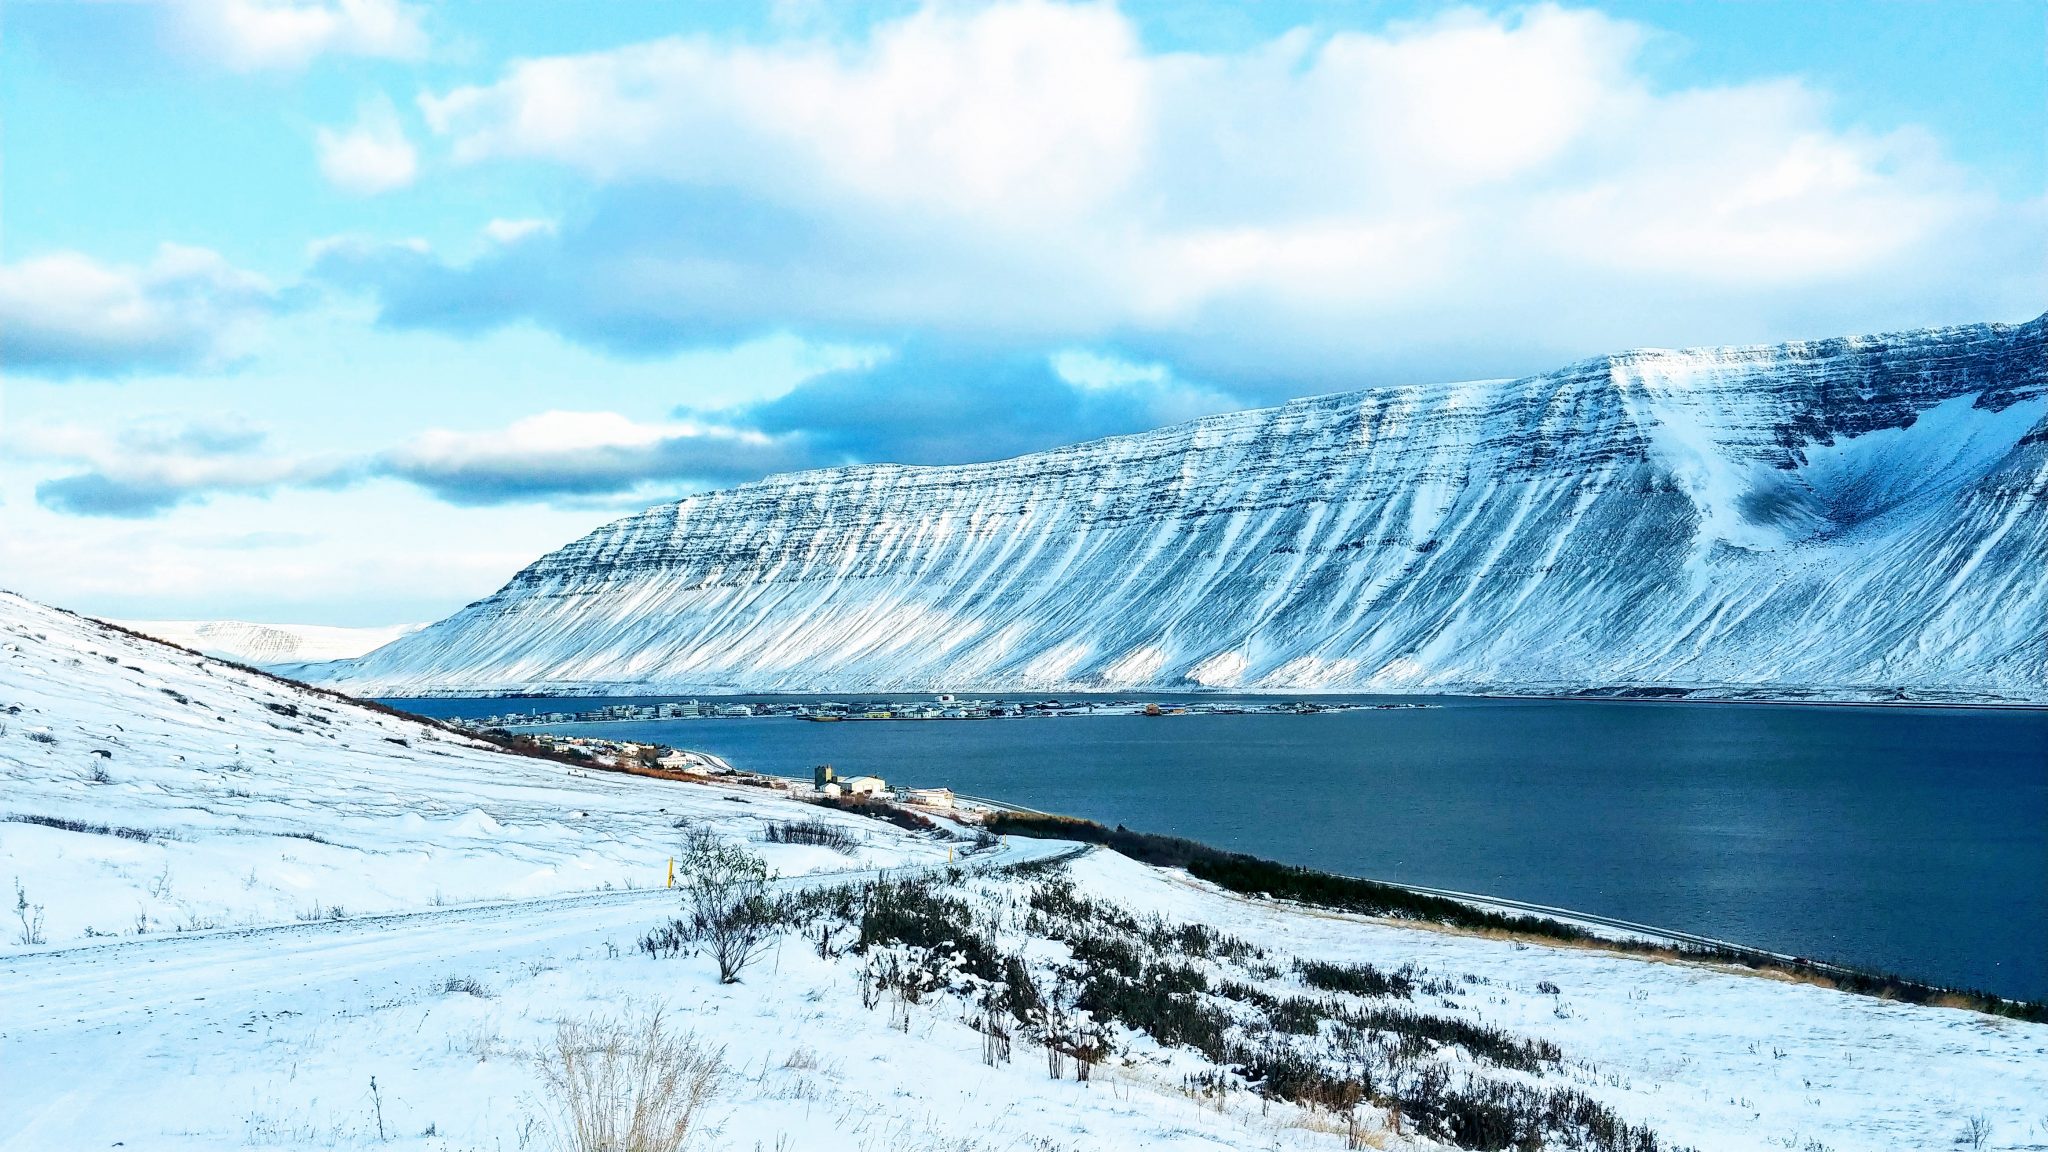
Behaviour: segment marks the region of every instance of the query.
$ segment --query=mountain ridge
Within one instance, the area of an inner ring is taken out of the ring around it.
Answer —
[[[294,671],[359,693],[1215,688],[1257,691],[1575,690],[1609,684],[1955,694],[2030,701],[2048,696],[2048,641],[2025,621],[2048,619],[2048,359],[2042,319],[1721,349],[1631,350],[1512,380],[1402,386],[1320,396],[1002,460],[942,466],[871,464],[787,474],[667,503],[609,524],[527,566],[494,595],[363,657]]]

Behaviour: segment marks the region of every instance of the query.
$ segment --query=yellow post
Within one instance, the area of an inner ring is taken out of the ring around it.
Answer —
[[[954,860],[954,848],[949,844],[948,851],[948,864],[952,863]]]
[[[673,856],[668,861],[668,872],[665,887],[672,888],[675,886],[674,863]]]

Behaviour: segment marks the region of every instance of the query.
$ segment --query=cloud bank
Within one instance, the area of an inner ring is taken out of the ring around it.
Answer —
[[[1181,380],[1165,367],[1084,351],[998,358],[914,345],[902,354],[855,366],[826,369],[771,399],[706,410],[679,407],[667,420],[641,421],[610,411],[547,411],[483,430],[429,430],[381,451],[303,456],[273,448],[265,431],[241,423],[141,421],[107,431],[74,424],[30,424],[12,430],[7,447],[19,456],[68,464],[73,470],[36,486],[36,502],[53,511],[79,516],[148,518],[224,495],[266,495],[284,488],[336,489],[376,480],[398,480],[461,508],[526,503],[637,505],[789,471],[870,461],[928,464],[999,458],[1243,407],[1241,398]]]
[[[1543,5],[1501,17],[1463,11],[1374,33],[1298,31],[1238,52],[1151,52],[1115,8],[1024,1],[971,9],[929,7],[847,39],[746,42],[697,36],[512,63],[496,81],[423,96],[424,119],[458,163],[541,162],[581,175],[593,187],[584,209],[557,229],[461,263],[409,248],[330,251],[320,274],[378,296],[386,324],[474,331],[526,319],[611,351],[650,354],[784,325],[855,339],[915,332],[1003,349],[1108,342],[1265,396],[1424,374],[1494,374],[1642,343],[1758,341],[1925,322],[1931,300],[1951,319],[2015,316],[2034,308],[2043,280],[2036,257],[2044,230],[2039,206],[2002,204],[1920,131],[1838,125],[1825,96],[1792,79],[1668,90],[1643,65],[1644,28],[1594,12]]]
[[[726,484],[810,463],[801,446],[752,431],[693,421],[638,423],[616,413],[554,411],[521,419],[502,429],[467,433],[431,431],[379,457],[377,472],[412,482],[451,504],[470,505],[620,494],[651,482],[681,485]]]
[[[144,266],[109,265],[75,252],[57,252],[0,266],[0,367],[47,376],[116,375],[146,370],[219,368],[236,357],[250,328],[279,307],[279,293],[262,277],[233,267],[210,250],[167,244]]]
[[[34,489],[39,505],[71,515],[133,519],[147,518],[218,495],[265,496],[281,488],[332,488],[345,486],[361,476],[359,464],[335,457],[298,457],[269,451],[264,432],[233,422],[166,423],[146,420],[110,432],[73,424],[33,424],[11,430],[9,449],[26,457],[63,462],[83,469],[41,482]]]

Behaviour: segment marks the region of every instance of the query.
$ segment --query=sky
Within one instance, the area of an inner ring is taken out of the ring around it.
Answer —
[[[1623,348],[1751,343],[2037,316],[2048,297],[2048,20],[2037,3],[1614,3],[1519,6],[1320,2],[584,4],[375,0],[180,0],[158,4],[10,1],[0,11],[0,586],[97,616],[366,625],[432,620],[485,595],[541,554],[641,507],[783,471],[870,461],[934,464],[991,459],[1325,391],[1534,373]]]

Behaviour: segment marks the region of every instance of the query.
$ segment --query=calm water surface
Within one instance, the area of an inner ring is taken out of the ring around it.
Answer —
[[[2020,996],[2048,998],[2048,712],[1486,700],[1443,698],[1433,708],[1293,716],[1106,717],[821,724],[778,718],[572,724],[561,731],[655,741],[714,752],[749,770],[804,775],[816,763],[1097,819],[1331,871],[1520,898]],[[401,702],[436,715],[482,715],[528,705],[497,700]]]

